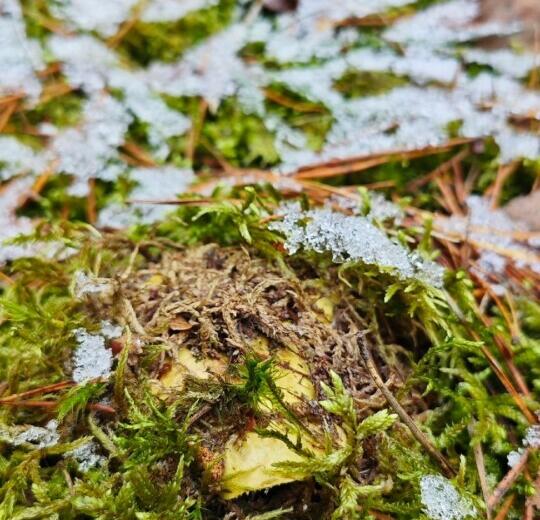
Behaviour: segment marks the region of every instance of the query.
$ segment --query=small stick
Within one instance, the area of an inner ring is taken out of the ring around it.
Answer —
[[[416,439],[426,450],[429,454],[441,467],[446,477],[451,478],[455,476],[456,472],[440,452],[435,447],[418,427],[386,386],[379,373],[373,359],[365,339],[362,335],[358,335],[358,343],[361,355],[365,365],[375,384],[384,396],[390,405],[410,430],[412,434]]]
[[[517,463],[508,472],[505,476],[499,483],[488,500],[487,506],[491,511],[495,508],[503,497],[519,476],[525,467],[529,456],[529,449],[526,449]]]
[[[487,507],[489,496],[489,486],[487,480],[485,465],[484,456],[481,444],[477,442],[477,444],[473,446],[473,450],[479,478],[480,485],[485,504],[486,504],[486,515],[488,520],[490,520],[492,515],[491,508]],[[475,426],[472,424],[470,424],[468,429],[471,436],[474,432]]]

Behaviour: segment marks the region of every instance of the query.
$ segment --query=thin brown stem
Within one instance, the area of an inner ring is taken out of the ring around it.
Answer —
[[[440,465],[443,472],[448,478],[454,477],[457,473],[442,454],[435,447],[418,427],[386,386],[379,373],[372,356],[366,339],[364,335],[358,334],[357,341],[361,356],[367,369],[375,384],[384,396],[389,404],[409,429],[418,442],[422,445],[432,458]]]

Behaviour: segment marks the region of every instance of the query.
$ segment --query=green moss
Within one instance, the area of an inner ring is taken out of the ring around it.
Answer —
[[[360,71],[356,70],[350,70],[335,82],[334,87],[346,97],[348,98],[372,96],[382,94],[400,86],[408,84],[409,82],[408,78],[388,72]]]
[[[152,61],[158,61],[171,62],[177,60],[189,48],[222,29],[230,22],[235,8],[235,2],[231,0],[221,0],[219,4],[199,11],[189,13],[180,20],[172,22],[153,23],[137,22],[122,41],[119,50],[125,53],[136,62],[142,65],[147,65]]]

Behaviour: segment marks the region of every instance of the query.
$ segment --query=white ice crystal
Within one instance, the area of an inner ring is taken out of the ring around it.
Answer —
[[[527,429],[523,442],[524,446],[527,446],[533,448],[540,448],[540,426],[534,425]]]
[[[474,506],[468,500],[461,496],[452,483],[443,477],[438,475],[427,475],[422,477],[420,481],[421,499],[424,508],[424,512],[433,520],[461,520],[470,517],[475,517],[477,512]]]
[[[241,60],[237,54],[240,49],[247,41],[247,28],[241,24],[233,25],[221,32],[211,37],[195,48],[187,52],[181,60],[175,63],[154,63],[148,69],[145,75],[145,80],[154,90],[176,96],[201,96],[207,100],[211,109],[215,110],[224,98],[238,93],[240,102],[247,100],[253,111],[262,112],[263,97],[257,86],[261,81],[258,77],[261,73],[261,69],[257,67],[249,67]]]
[[[512,468],[516,466],[522,457],[523,455],[523,448],[520,448],[516,451],[512,451],[507,454],[507,462],[509,467]]]
[[[389,239],[386,234],[368,219],[360,216],[347,216],[327,208],[303,211],[298,203],[289,203],[281,206],[278,212],[283,218],[270,224],[270,229],[283,233],[286,238],[285,246],[289,253],[293,254],[302,249],[314,251],[318,253],[330,253],[335,262],[358,261],[392,271],[399,277],[405,279],[415,278],[437,287],[442,287],[443,268],[434,263],[423,259],[418,255],[410,252],[398,243]]]
[[[123,168],[117,161],[118,156],[117,149],[124,141],[124,137],[130,122],[132,118],[126,112],[120,102],[105,94],[96,94],[86,102],[83,113],[83,123],[78,126],[66,129],[53,139],[50,149],[52,159],[57,161],[57,170],[75,176],[77,183],[71,188],[71,193],[78,196],[83,196],[87,194],[87,180],[91,178],[100,178],[106,180],[115,180]]]
[[[152,204],[152,201],[166,201],[173,200],[177,195],[186,191],[195,178],[192,169],[178,168],[171,166],[150,168],[135,168],[130,173],[130,179],[136,182],[136,187],[130,192],[130,198],[133,202],[128,206],[117,203],[113,203],[103,209],[99,214],[98,225],[102,227],[123,228],[139,223],[149,224],[158,221],[174,208],[170,205],[156,203]]]
[[[26,145],[22,143],[14,137],[10,136],[0,136],[0,181],[8,179],[16,174],[39,172],[45,168],[45,162],[42,154],[36,152]]]
[[[48,41],[48,47],[53,54],[62,64],[62,69],[68,81],[73,87],[81,88],[90,93],[104,88],[108,83],[109,74],[119,66],[119,60],[116,54],[98,39],[90,35],[72,35],[68,36],[52,35]]]
[[[74,332],[78,345],[73,355],[73,369],[72,378],[74,382],[81,383],[98,378],[110,376],[113,360],[113,356],[111,350],[106,348],[105,343],[105,338],[101,335],[96,335],[88,333],[84,328],[78,328]]]
[[[25,94],[35,101],[41,93],[41,84],[35,72],[43,68],[43,62],[41,50],[38,43],[27,38],[25,27],[20,6],[18,0],[4,0],[0,5],[0,97],[11,94]]]
[[[105,37],[111,36],[117,31],[120,24],[129,18],[132,9],[138,2],[138,0],[109,0],[96,4],[95,0],[57,0],[51,3],[51,11],[56,17],[66,21],[71,27],[86,31],[95,31]]]
[[[34,182],[32,178],[28,177],[22,177],[9,182],[11,183],[0,192],[0,264],[20,257],[32,255],[35,251],[35,247],[31,244],[19,245],[7,244],[4,242],[15,237],[20,234],[27,234],[32,232],[33,226],[30,219],[25,217],[16,217],[15,212],[23,198],[27,196]]]
[[[103,320],[101,323],[101,328],[100,333],[107,339],[116,339],[122,335],[123,329],[120,325],[114,325],[111,321],[107,320]]]
[[[376,192],[370,192],[370,210],[367,216],[368,219],[380,221],[389,220],[400,221],[404,215],[403,211],[399,206],[388,200],[381,194]]]
[[[383,13],[389,9],[414,3],[414,0],[342,0],[338,3],[332,0],[300,0],[297,10],[298,17],[304,19],[314,19],[320,23],[326,21],[337,22],[351,18],[360,18],[379,13]]]
[[[540,64],[538,57],[533,53],[517,53],[507,49],[490,50],[476,49],[467,49],[463,51],[463,56],[466,61],[470,63],[476,63],[489,66],[502,73],[510,77],[517,78],[524,78],[532,69]]]
[[[88,274],[83,271],[77,271],[74,276],[74,287],[73,291],[75,296],[80,299],[88,295],[97,295],[112,292],[112,286],[109,279],[99,278],[96,277],[92,274]]]
[[[219,4],[219,0],[153,0],[146,5],[143,10],[141,16],[142,21],[147,22],[161,22],[174,21],[182,18],[191,12],[214,6]]]
[[[474,23],[479,14],[479,4],[477,0],[453,0],[436,4],[411,16],[398,21],[385,31],[384,35],[388,40],[404,44],[415,44],[435,48],[444,46],[456,42],[465,42],[470,40],[493,35],[497,36],[517,32],[520,28],[520,24],[505,24],[494,22],[479,24]]]
[[[149,142],[159,153],[164,160],[169,151],[165,141],[171,137],[183,135],[191,126],[190,120],[182,114],[169,108],[161,98],[133,74],[123,70],[118,69],[110,71],[109,78],[109,86],[123,90],[124,96],[123,103],[127,110],[140,121],[148,125],[148,136]]]
[[[65,454],[66,457],[71,457],[76,460],[80,471],[84,473],[96,467],[99,467],[105,464],[106,458],[99,453],[97,442],[91,441]]]
[[[159,96],[149,88],[141,75],[134,71],[123,68],[117,55],[99,40],[89,35],[77,35],[73,36],[54,36],[49,39],[49,48],[62,63],[62,68],[70,84],[91,94],[107,86],[123,92],[123,98],[118,107],[123,106],[126,118],[133,116],[148,126],[149,142],[157,152],[158,159],[165,159],[169,151],[165,141],[170,137],[182,135],[190,128],[191,124],[188,118],[182,114],[169,108]],[[84,61],[80,58],[84,54]]]
[[[56,420],[52,420],[47,423],[45,427],[32,426],[23,432],[17,435],[12,441],[14,445],[30,444],[39,449],[56,445],[60,439],[60,435],[57,431],[58,423]]]

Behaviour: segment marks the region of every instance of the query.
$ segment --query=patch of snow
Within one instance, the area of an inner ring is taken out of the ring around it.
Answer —
[[[117,148],[123,144],[125,134],[132,119],[126,112],[120,102],[105,94],[95,94],[86,102],[83,113],[83,123],[78,126],[66,129],[53,138],[50,150],[51,158],[58,160],[57,171],[73,175],[76,182],[71,186],[70,193],[76,196],[85,196],[88,192],[87,180],[91,178],[99,178],[105,180],[115,180],[125,168],[118,161]]]
[[[415,45],[438,48],[455,43],[467,41],[493,35],[497,36],[517,33],[521,27],[519,23],[508,24],[493,22],[481,24],[474,23],[480,13],[478,0],[452,0],[447,2],[439,3],[396,22],[384,32],[384,37],[390,41],[402,44]]]
[[[191,12],[200,10],[215,6],[219,4],[219,0],[153,0],[146,5],[143,10],[141,16],[141,21],[150,23],[161,22],[165,22],[178,20],[184,17]]]
[[[58,423],[56,420],[52,420],[47,423],[45,427],[32,426],[25,431],[17,435],[12,441],[15,446],[26,444],[30,444],[39,449],[56,445],[60,439],[60,435],[57,431]]]
[[[70,27],[85,31],[94,31],[105,37],[111,36],[115,34],[121,24],[129,18],[132,9],[138,2],[138,0],[108,0],[97,5],[95,0],[57,0],[51,3],[50,7],[53,15],[65,21]]]
[[[247,27],[239,24],[231,26],[219,33],[211,37],[193,49],[189,50],[180,61],[173,63],[153,63],[147,70],[145,74],[145,81],[156,91],[175,96],[200,96],[207,100],[212,111],[216,110],[222,100],[227,97],[238,94],[240,102],[247,106],[252,111],[262,113],[264,97],[257,86],[262,82],[258,76],[263,72],[259,67],[248,67],[236,54],[247,41]]]
[[[135,168],[130,173],[130,179],[138,183],[130,194],[130,198],[133,202],[128,206],[118,203],[112,203],[101,211],[98,218],[98,226],[120,229],[137,224],[151,224],[161,219],[168,213],[173,210],[174,206],[163,204],[152,204],[152,201],[172,200],[179,194],[184,193],[195,178],[193,170],[185,168],[178,168],[171,166],[149,168]],[[136,201],[146,201],[140,203]]]
[[[383,269],[388,269],[404,280],[414,278],[436,287],[442,287],[443,268],[433,262],[425,260],[415,253],[411,253],[400,244],[389,239],[387,235],[367,218],[359,216],[347,216],[326,208],[303,211],[298,202],[282,205],[276,214],[284,216],[282,220],[271,222],[269,229],[285,234],[286,240],[285,247],[290,254],[294,254],[300,250],[310,250],[320,253],[330,253],[335,262],[360,261],[369,265],[375,265]]]
[[[540,64],[538,57],[532,53],[517,53],[507,49],[496,49],[488,51],[481,49],[466,49],[463,53],[464,59],[469,63],[476,63],[489,66],[498,71],[510,77],[518,79],[524,78],[531,70]]]
[[[38,99],[42,89],[41,84],[35,73],[43,68],[43,59],[41,49],[38,42],[27,38],[25,26],[20,5],[17,0],[4,0],[0,6],[0,97],[12,94],[24,94],[34,101]]]
[[[110,375],[113,361],[113,356],[111,351],[105,347],[105,338],[101,335],[95,335],[88,333],[84,328],[78,328],[74,332],[78,345],[73,355],[73,369],[72,378],[75,383],[82,383],[99,378],[106,378]]]
[[[74,35],[68,36],[52,35],[48,41],[48,47],[53,54],[62,64],[62,70],[71,86],[81,88],[90,93],[103,89],[107,85],[110,72],[119,66],[119,60],[116,54],[98,39],[90,35]]]
[[[509,467],[512,468],[516,466],[521,459],[523,455],[523,448],[520,448],[516,451],[511,451],[511,452],[507,454],[507,462]]]
[[[110,320],[103,320],[101,323],[101,329],[100,333],[107,339],[115,339],[121,336],[123,332],[122,326],[113,324]]]
[[[91,469],[103,466],[107,459],[97,451],[99,448],[96,442],[91,441],[65,454],[66,457],[71,457],[77,461],[79,469],[81,472],[85,473]]]
[[[533,448],[540,448],[540,426],[534,425],[527,429],[523,442],[524,446],[527,446]]]
[[[39,172],[45,169],[46,165],[43,156],[39,153],[34,152],[30,147],[24,144],[14,137],[10,136],[0,136],[0,181],[9,179],[15,175]]]
[[[98,278],[91,274],[88,274],[83,271],[77,271],[74,276],[74,289],[73,291],[76,298],[81,299],[88,295],[97,295],[112,292],[112,285],[110,280],[105,278]]]
[[[460,495],[452,483],[444,477],[437,475],[427,475],[422,477],[420,481],[421,499],[424,508],[424,512],[433,520],[461,520],[470,517],[476,516],[477,512],[475,507],[466,499]]]

